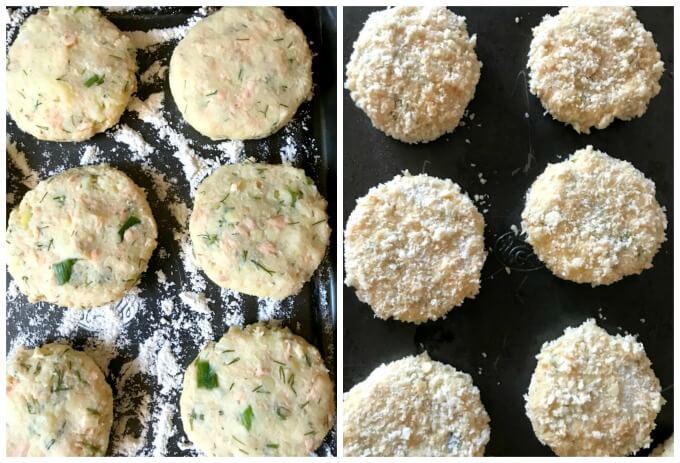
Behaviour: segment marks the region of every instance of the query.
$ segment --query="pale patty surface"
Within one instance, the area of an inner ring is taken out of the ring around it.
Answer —
[[[156,246],[157,228],[143,190],[122,172],[104,164],[70,169],[40,182],[35,189],[26,193],[21,202],[10,214],[7,232],[7,247],[8,269],[22,293],[28,296],[30,302],[44,301],[66,307],[77,308],[95,307],[120,299],[126,291],[136,284]]]
[[[526,413],[539,440],[550,447],[559,456],[626,456],[651,445],[650,433],[655,427],[655,419],[665,401],[661,395],[660,383],[653,371],[643,345],[632,336],[609,335],[605,330],[597,326],[593,319],[589,319],[580,326],[566,328],[562,336],[542,346],[525,400]]]
[[[100,369],[88,355],[61,344],[47,344],[35,349],[19,348],[7,364],[6,413],[7,439],[6,446],[8,456],[103,456],[107,450],[112,422],[113,406],[112,391]]]
[[[652,266],[652,261],[665,239],[666,217],[664,211],[655,198],[655,185],[630,163],[620,160],[587,146],[560,163],[549,164],[530,187],[522,215],[522,228],[537,255],[557,277],[580,283],[589,283],[594,286],[611,284],[628,275],[638,274]]]
[[[432,177],[424,174],[413,176],[407,172],[373,188],[365,196],[357,200],[356,206],[348,218],[345,231],[345,254],[346,284],[355,288],[358,298],[371,306],[377,316],[384,319],[392,317],[398,320],[417,323],[440,318],[468,298],[473,298],[479,292],[481,271],[486,257],[484,245],[484,219],[468,196],[451,180]]]
[[[301,170],[288,165],[275,165],[247,162],[222,166],[202,182],[197,191],[190,221],[190,234],[195,257],[202,270],[218,285],[251,295],[281,299],[298,293],[319,265],[325,254],[330,234],[326,211],[326,201],[320,194],[310,178]]]
[[[208,344],[185,371],[180,405],[183,427],[189,438],[204,454],[211,456],[306,456],[318,448],[334,421],[335,393],[327,370],[317,349],[285,328],[254,324],[245,328],[231,327],[219,342]]]
[[[175,103],[187,122],[199,132],[213,139],[259,139],[274,133],[289,122],[295,114],[299,105],[310,97],[312,85],[312,55],[303,32],[293,21],[288,20],[280,9],[272,7],[224,7],[193,27],[175,49],[170,62],[169,83]]]
[[[533,29],[533,39],[530,46],[528,65],[530,72],[530,91],[539,98],[547,111],[556,119],[572,126],[577,132],[588,133],[591,128],[604,129],[615,119],[627,120],[644,115],[649,101],[660,92],[660,80],[664,66],[651,33],[644,28],[631,7],[609,6],[575,6],[561,9],[556,16],[545,16],[542,22]]]
[[[429,142],[455,129],[474,95],[482,64],[475,53],[476,35],[468,36],[465,18],[457,15],[444,7],[395,7],[370,14],[355,43],[346,71],[347,77],[345,85],[356,105],[366,113],[375,127],[392,137],[408,143]]]
[[[24,22],[8,53],[7,75],[7,110],[20,129],[42,140],[67,141],[82,141],[115,125],[124,111],[131,96],[136,90],[136,70],[135,51],[129,38],[95,9],[86,7],[40,9]]]
[[[395,456],[448,457],[483,456],[485,447],[490,437],[489,417],[480,399],[479,391],[468,374],[460,372],[451,366],[430,359],[427,353],[416,356],[410,356],[378,367],[364,380],[344,395],[344,428],[343,441],[344,455],[355,457]]]

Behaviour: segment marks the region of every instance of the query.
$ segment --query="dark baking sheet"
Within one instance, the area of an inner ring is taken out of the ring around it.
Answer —
[[[303,168],[315,182],[320,192],[328,201],[329,226],[336,230],[336,8],[285,7],[284,13],[303,29],[313,53],[314,98],[299,108],[296,118],[307,121],[301,124],[291,123],[293,137],[297,144],[297,167]],[[136,162],[120,154],[110,164],[125,172],[139,185],[147,190],[149,201],[159,228],[158,246],[166,249],[171,256],[163,261],[155,252],[139,285],[148,304],[141,318],[126,325],[127,333],[137,344],[150,337],[162,316],[160,305],[161,296],[154,273],[161,269],[177,287],[190,281],[179,260],[179,244],[172,238],[176,224],[167,206],[157,198],[150,179],[141,170]],[[282,322],[319,349],[335,383],[336,307],[335,288],[336,234],[334,230],[325,260],[298,296],[287,299],[285,303],[293,306],[291,318]],[[68,167],[78,166],[82,145],[94,143],[105,152],[117,147],[119,154],[128,150],[105,134],[99,134],[85,143],[60,143],[39,141],[19,130],[8,115],[7,132],[26,155],[29,165],[35,170],[46,172],[64,164]],[[104,13],[120,30],[145,30],[183,25],[198,9],[190,7],[141,8],[130,11]],[[49,319],[46,324],[54,327],[39,343],[46,343],[59,338],[56,328],[64,310],[44,303],[32,305],[21,295],[8,310],[6,346],[8,350],[17,336],[31,330],[31,319]],[[179,160],[173,157],[171,148],[163,142],[158,143],[151,127],[126,112],[120,121],[138,132],[157,149],[151,156],[153,166],[170,177],[176,177],[181,198],[191,210],[192,204],[188,185]],[[196,132],[182,120],[170,92],[166,74],[162,87],[165,94],[164,108],[169,124],[189,139],[198,155],[212,159],[217,155],[208,148],[216,143]],[[265,139],[245,142],[245,154],[265,162],[280,163],[279,149],[286,144],[283,130]],[[163,57],[167,65],[177,40],[163,43],[153,51],[141,50],[136,54],[140,73],[156,60]],[[209,281],[205,296],[215,301],[210,307],[216,309],[212,322],[215,339],[219,339],[226,328],[219,288]],[[177,336],[184,347],[178,362],[183,369],[197,355],[198,350],[188,333],[178,332]],[[122,351],[110,363],[109,383],[114,387],[122,365],[137,355],[134,343],[132,349]],[[16,205],[27,189],[13,180],[22,176],[8,159],[8,190],[16,193]],[[244,295],[245,323],[252,323],[258,320],[258,298]],[[335,433],[332,429],[321,447],[321,454],[336,453]],[[144,100],[150,93],[159,91],[159,85],[141,85],[138,72],[138,96]],[[192,454],[177,447],[177,439],[168,441],[168,455],[175,456]],[[75,346],[83,346],[89,333],[78,331],[78,337],[68,340]],[[153,395],[159,390],[154,378],[146,378],[145,388]],[[174,422],[178,429],[178,437],[184,437],[178,404]],[[150,429],[146,438],[147,446],[154,438]],[[321,310],[320,305],[326,303],[327,309]],[[8,285],[12,277],[7,273]],[[10,43],[15,38],[7,36]]]
[[[536,439],[524,411],[524,398],[542,342],[558,337],[565,327],[578,325],[590,316],[611,333],[638,333],[661,384],[666,402],[656,421],[658,426],[652,434],[655,446],[673,433],[673,8],[636,8],[640,20],[654,36],[666,68],[661,80],[661,92],[652,100],[644,117],[626,122],[617,121],[604,130],[595,130],[589,135],[581,135],[546,115],[539,101],[528,92],[524,71],[532,30],[545,14],[555,14],[559,8],[527,7],[453,7],[453,11],[466,17],[470,34],[477,34],[476,52],[483,66],[476,94],[468,109],[476,118],[449,135],[428,144],[406,145],[377,131],[344,90],[344,221],[368,188],[390,179],[403,170],[454,179],[469,195],[489,194],[485,234],[486,246],[491,250],[482,273],[482,286],[478,296],[452,311],[446,319],[418,325],[376,319],[368,306],[358,301],[352,288],[344,287],[344,392],[363,379],[379,364],[427,350],[433,358],[450,364],[472,376],[491,419],[491,438],[485,453],[490,456],[526,456],[553,455]],[[609,286],[593,288],[561,280],[545,269],[525,271],[536,267],[530,259],[524,259],[524,246],[507,235],[512,224],[519,226],[526,190],[549,161],[553,163],[587,144],[632,163],[656,183],[658,202],[668,210],[667,240],[654,260],[653,268]],[[353,44],[369,12],[379,8],[344,8],[344,65],[349,59]],[[488,183],[481,184],[477,174],[481,172]],[[514,268],[507,274],[504,267]]]

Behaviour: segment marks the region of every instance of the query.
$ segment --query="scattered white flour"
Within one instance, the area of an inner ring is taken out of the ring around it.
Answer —
[[[21,182],[27,187],[31,189],[36,188],[39,178],[36,172],[31,169],[24,153],[17,148],[16,142],[13,142],[8,134],[6,137],[6,149],[11,161],[15,166],[21,172],[22,176]]]
[[[99,147],[95,145],[84,145],[80,152],[81,154],[80,165],[84,165],[97,164],[100,162],[101,151]]]
[[[297,161],[297,144],[295,140],[292,136],[288,135],[285,139],[285,145],[281,146],[280,153],[282,163],[286,163],[295,164]]]
[[[179,294],[180,299],[184,305],[193,311],[204,314],[208,315],[212,315],[213,311],[209,308],[208,303],[213,302],[209,299],[202,293],[197,293],[189,291],[184,291]]]
[[[210,10],[206,7],[202,7],[197,10],[197,14],[189,19],[185,25],[162,29],[153,29],[146,31],[130,31],[126,33],[131,39],[134,46],[139,49],[143,49],[151,47],[171,41],[182,39],[190,28],[208,14]]]
[[[147,143],[139,132],[133,130],[128,126],[124,124],[121,124],[116,131],[112,133],[114,140],[120,143],[127,145],[132,153],[131,159],[134,161],[143,161],[150,155],[154,153],[155,149],[148,143]]]
[[[291,317],[293,306],[293,296],[280,301],[269,298],[258,298],[258,320],[263,321],[267,321],[283,319],[287,319]]]
[[[167,69],[168,71],[168,66],[162,64],[162,60],[156,60],[140,75],[140,79],[142,83],[149,84],[153,84],[164,80]]]

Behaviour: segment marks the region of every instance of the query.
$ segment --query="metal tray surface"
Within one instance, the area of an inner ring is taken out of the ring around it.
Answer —
[[[285,128],[265,139],[245,142],[245,155],[268,163],[281,163],[280,150],[292,139],[297,148],[296,167],[302,168],[315,182],[320,192],[328,201],[329,224],[333,230],[327,256],[311,280],[298,295],[288,298],[281,304],[290,315],[282,323],[317,347],[335,382],[336,308],[335,302],[336,222],[336,12],[335,8],[285,7],[284,13],[303,29],[313,53],[314,97],[301,106],[294,120]],[[158,246],[138,286],[146,303],[135,319],[127,320],[124,326],[127,342],[116,346],[116,352],[109,364],[108,380],[114,390],[114,402],[117,393],[116,388],[123,364],[138,356],[138,347],[152,336],[164,317],[160,304],[161,299],[168,296],[167,292],[162,294],[155,273],[161,269],[175,288],[191,291],[191,279],[181,264],[179,244],[173,237],[177,224],[167,205],[157,197],[151,180],[130,157],[128,148],[112,139],[108,131],[82,143],[41,142],[20,131],[7,115],[7,133],[26,155],[29,165],[44,179],[51,171],[78,166],[82,145],[96,144],[106,155],[106,162],[123,171],[145,190],[159,229]],[[7,302],[7,350],[27,335],[40,344],[64,339],[57,330],[66,311],[45,303],[31,304],[21,295]],[[197,154],[205,158],[215,158],[214,142],[198,133],[184,122],[176,107],[170,92],[166,73],[162,83],[148,85],[140,82],[139,75],[159,58],[167,65],[177,40],[172,40],[153,48],[138,51],[138,97],[144,99],[153,92],[163,91],[165,95],[164,112],[170,126],[186,137]],[[198,10],[194,7],[141,7],[119,11],[104,11],[105,15],[122,30],[162,29],[185,24]],[[154,129],[126,111],[120,122],[139,132],[156,150],[149,159],[152,165],[167,177],[179,179],[171,190],[191,209],[190,189],[179,160],[172,156],[173,148],[154,134]],[[177,429],[169,435],[165,456],[196,456],[196,450],[179,442],[186,440],[179,414],[179,391],[163,398],[172,409],[172,424]],[[228,329],[226,315],[227,303],[217,286],[208,280],[205,296],[211,300],[210,307],[214,312],[210,324],[216,341]],[[180,346],[175,358],[182,371],[199,352],[201,345],[193,336],[191,328],[174,333]],[[132,420],[126,423],[127,433],[142,437],[145,443],[138,455],[151,455],[156,431],[152,425],[144,427]],[[20,182],[22,175],[7,158],[8,177],[7,191],[15,196],[14,205],[8,204],[8,213],[20,200],[26,189]],[[160,406],[158,393],[162,385],[153,376],[143,375],[137,387],[151,395],[150,414]],[[241,306],[246,324],[258,321],[258,298],[243,295]],[[77,348],[91,344],[93,333],[79,326],[76,336],[65,340]],[[318,451],[318,455],[336,455],[334,427]],[[188,308],[183,307],[175,291],[174,302],[190,323],[197,322]],[[169,257],[161,259],[158,251],[164,247]],[[114,430],[120,417],[114,412]],[[8,29],[8,43],[13,40]],[[8,287],[12,277],[7,273]],[[125,312],[125,306],[116,309]]]
[[[491,438],[485,453],[490,456],[547,456],[553,453],[538,441],[524,412],[524,397],[542,344],[561,335],[565,327],[578,325],[591,316],[610,333],[635,333],[644,345],[667,401],[657,419],[653,446],[666,439],[673,431],[673,79],[673,16],[671,8],[636,8],[639,19],[652,32],[665,65],[660,93],[652,100],[644,117],[625,122],[617,121],[605,129],[583,136],[547,115],[537,98],[528,93],[526,67],[531,31],[545,14],[555,14],[559,8],[529,7],[455,7],[451,10],[466,17],[469,34],[477,34],[476,52],[484,67],[471,104],[465,126],[429,144],[404,145],[377,130],[344,90],[344,219],[345,223],[357,200],[376,184],[390,180],[403,170],[453,179],[470,195],[488,195],[478,209],[485,210],[485,246],[491,251],[484,266],[480,294],[452,311],[445,319],[418,325],[376,319],[368,306],[357,300],[354,289],[344,286],[344,392],[363,379],[378,365],[427,350],[432,358],[452,365],[472,376],[491,419]],[[542,267],[532,254],[530,246],[515,238],[510,226],[519,224],[527,189],[548,163],[554,163],[588,144],[633,164],[656,183],[658,201],[666,208],[668,220],[667,240],[654,260],[653,268],[609,286],[592,287],[561,280]],[[344,65],[349,61],[353,44],[369,13],[378,8],[344,8]],[[480,172],[487,183],[480,182]]]

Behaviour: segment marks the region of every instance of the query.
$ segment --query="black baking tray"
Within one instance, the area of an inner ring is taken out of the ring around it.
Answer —
[[[491,419],[491,437],[485,453],[490,456],[547,456],[553,453],[536,439],[524,410],[524,399],[542,342],[558,337],[567,326],[576,326],[591,316],[610,333],[633,332],[644,345],[667,401],[657,419],[653,446],[663,441],[673,432],[673,67],[673,11],[671,7],[636,8],[639,19],[652,32],[665,65],[660,93],[652,100],[644,117],[627,122],[617,121],[605,129],[583,136],[547,115],[537,98],[527,92],[526,62],[533,29],[545,14],[557,14],[558,8],[531,7],[455,7],[451,10],[466,17],[469,34],[477,34],[476,52],[483,65],[475,96],[467,108],[476,116],[454,132],[430,143],[417,145],[402,144],[377,130],[344,90],[344,221],[350,215],[356,200],[377,183],[388,181],[403,170],[453,179],[470,195],[489,195],[486,214],[485,245],[491,251],[484,266],[480,294],[452,311],[445,319],[418,325],[376,319],[369,306],[357,300],[354,290],[344,286],[344,338],[343,390],[347,391],[382,363],[427,350],[433,359],[450,364],[472,376]],[[519,226],[526,190],[545,167],[588,144],[633,164],[656,183],[658,200],[666,209],[668,220],[667,239],[654,261],[653,268],[609,286],[595,288],[558,279],[536,261],[529,246],[512,236],[511,225]],[[344,65],[349,61],[352,46],[369,13],[379,8],[344,8]],[[487,183],[479,182],[480,171]]]
[[[320,192],[328,201],[329,224],[333,230],[326,258],[311,280],[298,295],[286,300],[284,304],[293,306],[291,317],[282,323],[317,347],[325,360],[334,382],[336,377],[336,289],[335,284],[336,262],[336,128],[337,124],[336,27],[336,9],[332,7],[283,7],[285,14],[302,28],[310,44],[313,55],[314,97],[299,108],[296,118],[306,121],[301,124],[291,123],[289,133],[297,143],[298,160],[295,165],[303,169],[315,182]],[[137,344],[150,337],[162,316],[155,272],[161,269],[177,287],[189,280],[179,260],[179,244],[172,238],[176,224],[167,206],[156,197],[151,181],[129,157],[119,154],[110,164],[123,171],[147,191],[150,205],[158,225],[158,246],[166,249],[171,257],[161,260],[155,251],[139,284],[147,305],[141,319],[132,320],[126,327],[127,333]],[[71,168],[79,165],[79,151],[85,143],[61,143],[40,141],[20,131],[7,115],[7,132],[26,155],[30,166],[43,174],[63,164]],[[6,346],[8,350],[18,335],[32,330],[31,320],[41,319],[41,325],[55,328],[46,333],[40,344],[60,339],[56,330],[64,310],[45,303],[29,304],[24,296],[20,296],[8,309]],[[122,30],[145,30],[178,26],[197,14],[197,7],[140,7],[133,10],[112,12],[104,10],[104,14]],[[126,112],[120,121],[138,132],[157,149],[151,156],[153,166],[168,176],[177,178],[179,195],[190,210],[192,206],[188,185],[179,162],[165,142],[155,142],[154,129]],[[207,158],[215,158],[216,154],[208,148],[216,143],[195,131],[182,120],[170,92],[166,74],[163,84],[145,85],[139,82],[139,72],[137,96],[143,99],[162,88],[165,94],[165,114],[170,126],[188,138],[197,154]],[[279,149],[286,144],[283,129],[265,140],[245,141],[245,154],[263,162],[280,163]],[[137,51],[137,60],[140,74],[157,59],[164,58],[167,65],[177,40],[164,43],[154,49]],[[205,296],[216,302],[210,306],[216,310],[211,325],[217,340],[226,329],[223,308],[216,303],[221,300],[219,288],[209,280]],[[137,355],[134,344],[131,349],[123,350],[110,362],[108,379],[115,392],[115,384],[122,365]],[[176,395],[175,400],[177,408],[173,421],[179,432],[168,443],[168,456],[190,455],[195,453],[178,447],[177,440],[184,437]],[[176,360],[184,369],[200,350],[191,340],[188,333],[178,332],[184,355]],[[7,191],[15,194],[17,204],[27,189],[17,181],[22,176],[7,158],[8,179]],[[98,134],[86,143],[94,143],[105,152],[117,147],[118,152],[127,152],[127,148],[115,143],[107,134]],[[243,304],[246,324],[258,321],[258,306],[256,297],[244,296]],[[322,455],[336,454],[335,432],[334,428],[327,436],[320,450]],[[78,336],[68,341],[77,347],[84,345],[88,338],[88,332],[78,330]],[[152,403],[158,388],[155,379],[146,377],[143,387],[152,394]],[[151,428],[146,437],[147,447],[154,440]],[[8,30],[8,42],[12,43],[15,35]],[[322,310],[320,298],[324,298],[327,309]],[[12,277],[7,273],[8,285]]]

